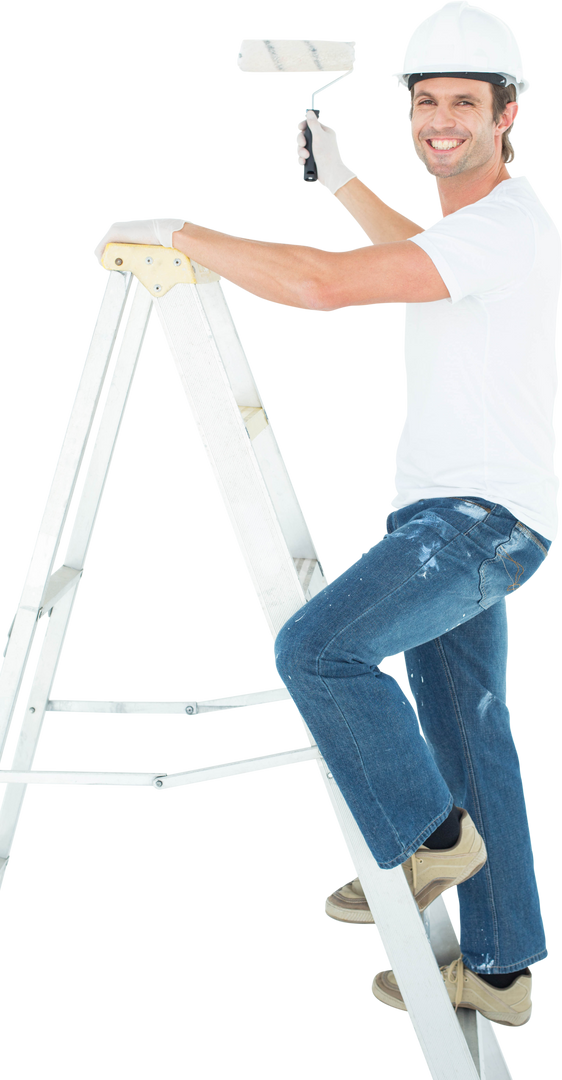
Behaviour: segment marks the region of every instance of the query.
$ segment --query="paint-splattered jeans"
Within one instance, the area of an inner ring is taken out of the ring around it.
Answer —
[[[505,598],[527,582],[544,560],[552,543],[520,522],[504,507],[470,495],[420,500],[388,515],[386,536],[288,620],[275,639],[276,667],[312,734],[380,868],[392,868],[406,861],[449,814],[454,804],[467,809],[486,845],[488,858],[482,870],[458,887],[463,962],[473,970],[497,974],[521,969],[547,956],[520,770],[506,703],[507,625]],[[377,667],[386,656],[403,652],[418,717],[396,681]]]

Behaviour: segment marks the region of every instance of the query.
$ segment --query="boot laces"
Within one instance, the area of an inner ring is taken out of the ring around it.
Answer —
[[[463,990],[465,982],[465,965],[463,962],[463,957],[459,956],[447,967],[441,968],[441,971],[446,973],[447,982],[456,983],[455,1006],[455,1012],[456,1012],[463,997]]]

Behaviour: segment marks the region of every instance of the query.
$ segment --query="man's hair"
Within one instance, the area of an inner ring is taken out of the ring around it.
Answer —
[[[516,100],[516,89],[514,85],[510,83],[507,87],[503,87],[490,83],[492,91],[492,119],[495,124],[499,123],[504,112],[508,102]],[[509,137],[513,124],[502,134],[502,158],[505,163],[511,162],[514,158],[514,150],[511,144]],[[411,107],[408,119],[412,120],[413,110],[413,100],[415,88],[418,84],[414,84],[411,89]]]

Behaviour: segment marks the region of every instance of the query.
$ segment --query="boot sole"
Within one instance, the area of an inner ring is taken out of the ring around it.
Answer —
[[[475,1006],[468,1004],[459,1007],[481,1012],[481,1015],[493,1022],[501,1024],[503,1026],[523,1026],[530,1020],[532,1011],[532,1004],[526,1012],[521,1014],[521,1019],[517,1018],[512,1020],[501,1019],[499,1015],[504,1015],[482,1010],[478,1010]],[[400,1009],[402,1011],[407,1011],[407,1008],[402,998],[387,992],[377,983],[377,975],[372,985],[373,995],[379,1000],[392,1007]]]

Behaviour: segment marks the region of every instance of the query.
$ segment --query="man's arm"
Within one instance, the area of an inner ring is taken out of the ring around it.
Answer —
[[[284,308],[312,312],[311,297],[324,265],[327,248],[304,243],[293,243],[281,240],[257,240],[191,221],[187,221],[184,228],[172,233],[172,246],[209,270],[213,270],[230,285],[249,295]]]
[[[357,178],[353,178],[336,191],[335,196],[352,215],[367,235],[373,244],[382,244],[406,240],[415,235],[424,231],[424,229],[390,208]]]

